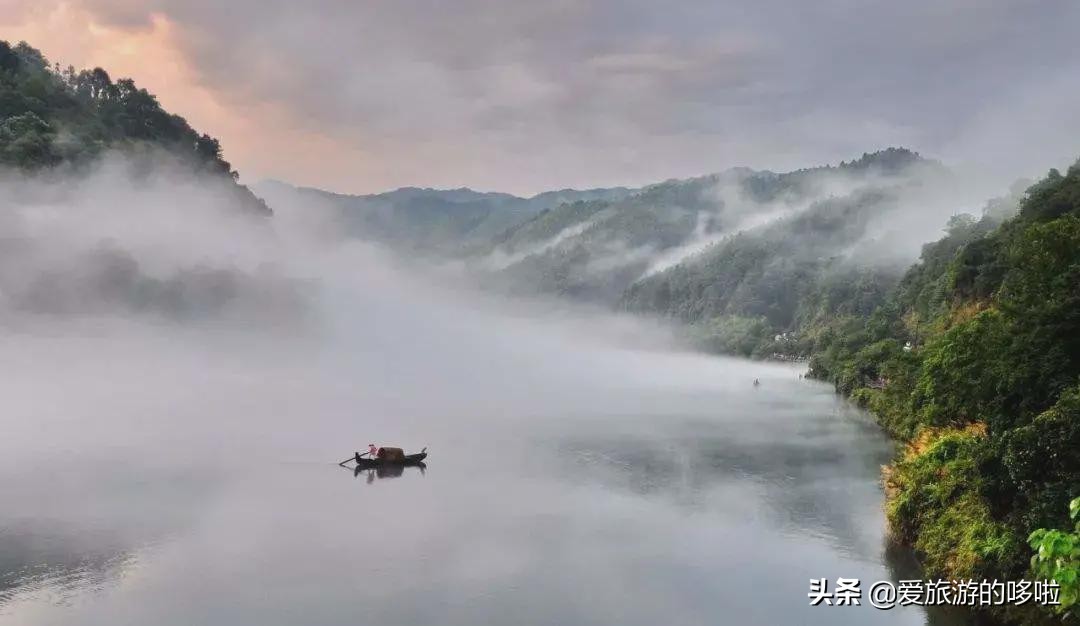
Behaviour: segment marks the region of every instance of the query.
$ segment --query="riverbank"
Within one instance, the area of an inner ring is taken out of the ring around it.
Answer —
[[[929,575],[950,579],[1018,580],[1035,578],[1030,562],[1035,552],[1028,541],[1039,529],[1071,531],[1070,501],[1080,494],[1080,166],[1074,164],[1065,174],[1052,169],[1045,179],[1028,188],[1012,216],[990,204],[980,218],[959,215],[950,220],[945,237],[923,246],[919,261],[883,292],[878,283],[816,299],[812,291],[795,298],[800,312],[786,333],[769,326],[765,318],[714,320],[696,325],[713,348],[760,357],[775,353],[811,355],[809,375],[834,384],[835,390],[871,412],[883,428],[904,446],[887,473],[887,512],[894,535],[918,551]],[[1079,623],[1080,617],[1068,613],[1068,603],[1076,601],[1080,565],[1064,537],[1061,608],[989,609],[996,616],[1018,624]],[[847,302],[875,302],[872,306],[845,306]]]
[[[982,468],[996,462],[986,423],[973,422],[961,427],[926,427],[909,439],[894,437],[901,445],[892,463],[882,467],[884,503],[889,529],[898,543],[913,550],[921,568],[928,576],[956,580],[1009,580],[1032,579],[1025,557],[1030,554],[1025,535],[996,517],[991,502],[985,495],[988,479]],[[1062,617],[1046,607],[1028,604],[1024,606],[994,606],[978,611],[979,624],[1005,624],[1044,626],[1076,623],[1075,617]],[[851,400],[870,411],[885,428],[885,423],[871,407],[877,390],[862,389]]]

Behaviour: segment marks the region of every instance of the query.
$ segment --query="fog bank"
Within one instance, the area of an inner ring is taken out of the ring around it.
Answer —
[[[241,213],[208,181],[179,170],[138,168],[115,156],[90,173],[45,181],[7,176],[0,250],[3,255],[0,370],[13,424],[7,435],[13,447],[5,462],[18,463],[20,441],[40,447],[43,436],[63,459],[84,459],[99,456],[212,454],[222,461],[286,451],[308,461],[333,459],[373,439],[415,447],[556,414],[638,412],[655,389],[715,390],[731,383],[725,361],[680,352],[668,329],[652,323],[549,302],[503,299],[473,291],[453,275],[426,272],[377,246],[342,238],[319,206],[293,206],[270,219]],[[305,432],[338,432],[334,440],[314,440]],[[252,415],[267,426],[252,432]]]

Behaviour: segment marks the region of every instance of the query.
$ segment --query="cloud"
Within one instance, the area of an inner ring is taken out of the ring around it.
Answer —
[[[567,227],[549,239],[520,249],[508,250],[501,246],[497,247],[486,257],[482,260],[481,265],[486,268],[495,270],[504,269],[533,255],[541,254],[557,246],[565,240],[582,234],[596,223],[596,219],[588,219]]]
[[[231,317],[239,321],[299,321],[304,311],[302,283],[280,273],[280,242],[269,233],[268,218],[240,209],[231,179],[198,177],[166,155],[147,153],[135,159],[110,153],[91,171],[77,175],[55,172],[29,177],[0,170],[0,213],[0,320],[38,314],[58,316],[149,315],[159,319],[199,319]]]
[[[809,5],[789,0],[766,0],[750,6],[694,0],[669,7],[655,3],[571,0],[543,3],[465,0],[451,4],[417,0],[391,3],[324,0],[315,3],[187,0],[72,0],[49,3],[18,2],[0,28],[0,36],[35,33],[46,53],[97,28],[110,30],[109,42],[89,38],[74,57],[124,39],[153,36],[164,56],[126,65],[140,82],[152,81],[167,59],[190,74],[155,86],[167,103],[194,87],[215,103],[199,113],[206,130],[219,134],[242,172],[353,192],[407,185],[494,188],[525,193],[551,188],[641,183],[744,165],[782,170],[843,159],[890,143],[961,161],[982,159],[977,132],[1002,139],[988,142],[1007,151],[1016,136],[1046,137],[1050,129],[1077,130],[1080,123],[1053,100],[1077,101],[1080,88],[1065,80],[1080,68],[1080,56],[1070,27],[1080,19],[1080,6],[1070,3],[1017,1],[869,3],[835,0]],[[1045,169],[1063,152],[1055,146],[1045,152],[1024,149],[1015,169]],[[1014,129],[1000,135],[1000,117]],[[53,29],[30,28],[52,19]],[[58,19],[60,12],[86,19]]]

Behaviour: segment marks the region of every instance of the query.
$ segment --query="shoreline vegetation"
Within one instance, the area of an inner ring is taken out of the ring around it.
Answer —
[[[1008,624],[1080,624],[1075,608],[1080,557],[1080,535],[1061,529],[1080,528],[1080,446],[1080,163],[1063,174],[1055,169],[1025,192],[1015,216],[1000,220],[990,211],[979,218],[954,216],[944,239],[924,245],[921,256],[869,316],[842,316],[797,330],[803,349],[783,359],[810,357],[808,376],[833,383],[838,392],[872,413],[889,434],[904,445],[892,465],[883,469],[886,514],[893,536],[916,551],[928,575],[950,579],[1014,579],[1052,577],[1061,585],[1060,608],[1026,606],[990,609],[991,616]],[[769,355],[780,334],[754,345],[754,324],[740,320],[726,324],[744,332],[734,341],[712,343],[752,356]]]

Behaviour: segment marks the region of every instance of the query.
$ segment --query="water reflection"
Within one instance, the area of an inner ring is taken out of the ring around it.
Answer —
[[[884,550],[884,562],[890,571],[890,579],[895,582],[902,580],[924,580],[925,577],[912,549],[892,541],[887,541]],[[927,624],[931,626],[1001,626],[1000,622],[995,621],[983,613],[979,613],[959,607],[943,606],[925,607],[927,615]]]
[[[356,466],[352,470],[354,478],[364,475],[367,484],[371,484],[377,479],[382,479],[397,478],[402,476],[406,470],[417,470],[422,476],[426,474],[427,465],[421,461],[420,463],[408,465],[400,464],[387,464],[371,467]]]
[[[809,578],[856,577],[868,582],[902,576],[886,546],[877,465],[887,460],[892,446],[857,413],[846,411],[828,388],[765,381],[769,395],[660,396],[654,404],[679,408],[579,415],[551,414],[529,420],[422,433],[438,449],[465,451],[438,459],[439,469],[388,465],[349,471],[369,485],[391,478],[384,489],[360,489],[346,477],[328,472],[326,455],[302,444],[338,436],[338,427],[304,424],[282,448],[262,449],[257,467],[229,447],[210,464],[209,444],[192,437],[191,451],[177,445],[171,458],[158,451],[149,459],[109,450],[124,463],[82,465],[78,475],[0,463],[0,520],[0,621],[31,625],[150,623],[171,626],[196,623],[333,624],[357,620],[399,626],[433,623],[462,626],[480,623],[695,626],[757,623],[942,625],[963,623],[913,607],[880,612],[867,605],[850,610],[807,607],[806,596]],[[252,433],[261,432],[268,418],[245,418]],[[377,576],[339,576],[362,566]]]
[[[701,511],[722,507],[727,517],[763,519],[787,535],[816,537],[843,555],[872,562],[880,558],[880,507],[867,508],[853,504],[880,502],[881,495],[874,478],[891,457],[893,447],[874,426],[862,423],[863,416],[830,398],[818,398],[826,410],[805,412],[806,405],[772,403],[767,427],[755,428],[756,416],[734,417],[726,412],[722,419],[683,419],[661,431],[601,433],[572,437],[559,444],[562,472],[601,483],[607,489],[624,490],[642,497],[658,498],[674,506]]]
[[[24,602],[41,601],[60,606],[68,606],[82,594],[98,592],[108,587],[138,564],[135,554],[116,533],[48,522],[43,519],[18,523],[9,521],[0,531],[0,616],[6,614],[8,605]]]

